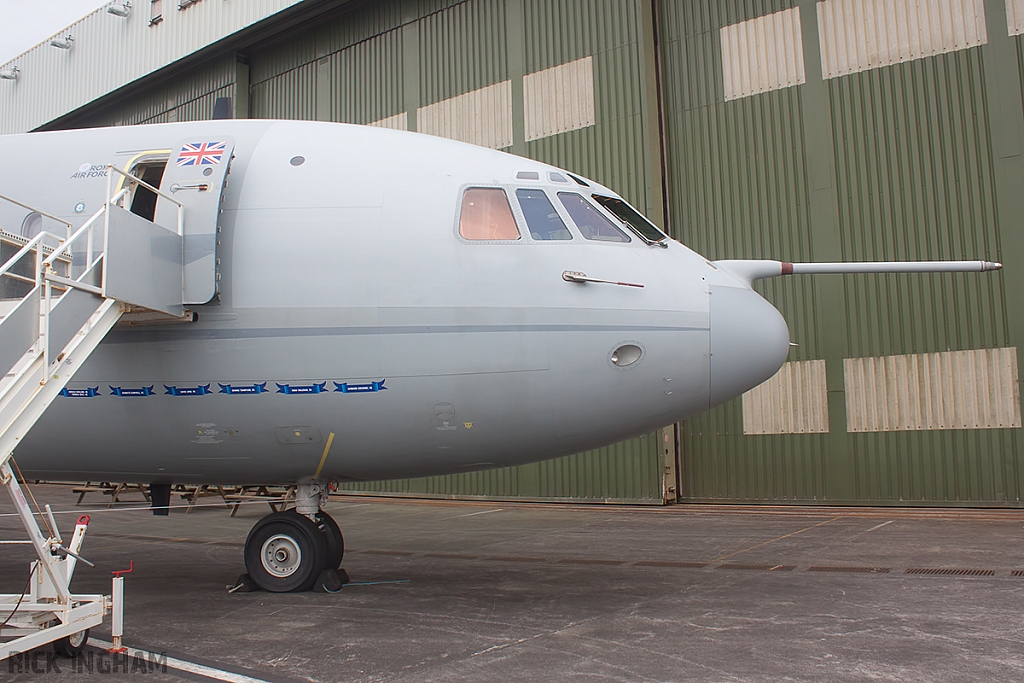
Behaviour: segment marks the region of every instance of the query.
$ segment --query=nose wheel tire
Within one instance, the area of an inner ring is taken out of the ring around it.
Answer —
[[[62,655],[66,657],[73,658],[78,656],[87,642],[89,634],[89,629],[77,632],[53,642],[53,649],[58,655]]]
[[[329,557],[326,535],[313,521],[293,510],[268,515],[258,522],[250,532],[246,540],[244,551],[246,570],[253,581],[264,590],[277,593],[308,590],[327,566]]]
[[[324,534],[327,546],[327,558],[326,569],[336,569],[340,568],[344,554],[344,541],[340,528],[334,519],[326,513],[322,511],[318,514],[321,521],[321,527]]]

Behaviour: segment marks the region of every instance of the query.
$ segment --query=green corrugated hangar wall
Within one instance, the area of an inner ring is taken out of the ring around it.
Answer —
[[[659,10],[671,227],[677,237],[709,258],[773,258],[792,261],[971,259],[988,258],[1008,264],[999,274],[820,276],[770,281],[761,291],[785,314],[795,343],[790,361],[824,361],[822,414],[827,433],[744,435],[744,403],[738,400],[688,422],[683,430],[681,479],[685,499],[701,501],[800,502],[1020,506],[1024,487],[1016,349],[1022,340],[1022,316],[1007,303],[1022,300],[1024,278],[1021,63],[1024,47],[1020,35],[1011,36],[1004,1],[963,2],[964,16],[941,16],[933,9],[962,3],[913,2],[927,11],[911,29],[940,34],[929,57],[925,39],[903,49],[899,17],[858,17],[851,7],[867,12],[868,3],[828,2],[663,2]],[[732,78],[733,93],[726,92],[725,68],[735,73],[744,22],[769,15],[777,18],[772,28],[803,49],[803,83],[745,96],[743,78]],[[1010,419],[993,419],[997,405],[973,421],[955,415],[915,419],[912,403],[977,403],[999,396]],[[929,381],[899,385],[913,375],[900,367],[931,362]],[[876,29],[875,53],[858,48],[858,35]],[[1002,395],[986,385],[1001,374],[1009,381]],[[1009,358],[1004,366],[989,367],[978,361],[996,356]],[[973,31],[944,29],[973,21]],[[977,364],[972,368],[948,368],[961,360]],[[1013,349],[1005,354],[984,353],[984,349]]]
[[[997,274],[816,276],[767,281],[759,290],[785,314],[796,344],[781,374],[756,391],[678,426],[593,452],[531,466],[420,480],[344,485],[347,490],[408,495],[661,503],[667,501],[916,505],[1020,506],[1024,480],[1016,351],[1024,329],[1008,300],[1024,301],[1024,100],[1024,22],[1004,0],[919,0],[903,4],[799,0],[388,0],[340,7],[311,26],[219,56],[61,123],[62,127],[207,119],[217,97],[233,97],[236,116],[328,120],[436,131],[438,102],[457,108],[467,94],[494,93],[511,122],[510,152],[566,167],[614,188],[681,240],[709,258],[768,258],[790,261],[988,259],[1008,264]],[[530,107],[530,87],[548,78],[571,97],[576,121],[550,123]]]

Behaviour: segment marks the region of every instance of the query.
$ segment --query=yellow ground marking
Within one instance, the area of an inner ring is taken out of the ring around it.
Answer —
[[[842,517],[835,517],[824,521],[772,539],[729,554],[718,557],[710,562],[719,562],[732,557],[773,543],[799,534],[804,532],[834,522]]]

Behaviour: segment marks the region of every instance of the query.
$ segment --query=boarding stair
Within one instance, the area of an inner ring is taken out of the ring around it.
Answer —
[[[49,406],[67,387],[68,382],[119,320],[135,316],[147,322],[191,320],[191,315],[183,306],[184,238],[184,206],[172,197],[113,166],[108,166],[106,202],[79,227],[1,194],[0,199],[22,212],[33,212],[47,228],[30,237],[0,230],[0,371],[7,373],[0,377],[0,485],[8,490],[30,540],[0,542],[31,544],[37,555],[27,593],[0,595],[0,660],[80,633],[100,623],[113,606],[110,596],[73,594],[69,587],[89,519],[82,516],[67,544],[62,540],[50,508],[33,512],[15,473],[14,451]],[[178,208],[176,225],[162,226],[130,211],[131,196],[142,186]]]

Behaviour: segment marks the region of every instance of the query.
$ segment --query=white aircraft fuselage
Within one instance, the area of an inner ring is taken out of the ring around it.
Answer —
[[[311,479],[372,480],[443,474],[520,464],[571,454],[645,433],[708,409],[757,385],[778,371],[789,349],[788,328],[778,312],[745,284],[673,239],[651,244],[598,205],[593,196],[617,197],[614,191],[546,164],[445,139],[412,133],[340,124],[275,121],[212,121],[0,136],[0,192],[80,226],[105,201],[107,163],[130,171],[137,163],[167,158],[161,189],[185,203],[186,300],[196,322],[115,327],[14,453],[22,470],[30,478],[252,484],[296,482]],[[473,240],[462,236],[466,190],[493,187],[504,192],[518,227],[519,239]],[[567,231],[558,239],[536,239],[518,190],[544,194]],[[588,240],[566,205],[581,202],[614,223],[630,241]],[[223,155],[180,165],[186,144],[227,143]],[[17,233],[22,217],[6,209],[0,227]],[[566,280],[565,272],[644,287]],[[170,207],[159,200],[155,220],[167,221]]]

